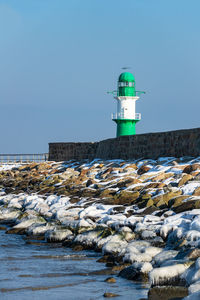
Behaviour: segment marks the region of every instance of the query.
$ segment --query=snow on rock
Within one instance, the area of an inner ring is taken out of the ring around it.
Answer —
[[[72,236],[72,231],[71,231],[68,229],[54,228],[53,230],[49,230],[45,233],[45,237],[47,241],[53,242],[57,242],[64,241],[67,237]]]
[[[154,256],[154,260],[153,258],[155,264],[158,266],[160,266],[163,262],[167,261],[176,257],[178,253],[178,251],[172,250],[164,250],[158,253],[158,254]]]
[[[190,285],[188,291],[189,291],[189,295],[190,294],[198,292],[200,293],[200,280],[197,281],[193,284]]]
[[[116,254],[121,252],[128,244],[127,242],[122,240],[121,236],[117,234],[113,235],[112,235],[108,241],[104,244],[102,248],[102,252],[105,254],[106,253],[114,253]]]
[[[149,273],[149,278],[152,286],[159,285],[167,285],[172,284],[172,283],[177,281],[177,279],[180,279],[180,275],[183,274],[185,270],[189,268],[189,265],[187,264],[175,264],[177,265],[172,265],[163,267],[155,268]]]
[[[182,187],[181,189],[184,195],[192,195],[196,188],[200,187],[200,182],[191,182],[193,183],[189,183]]]
[[[86,245],[91,247],[92,246],[96,245],[100,238],[100,235],[101,231],[97,231],[91,230],[92,231],[83,232],[85,233],[78,234],[74,240],[75,243],[78,243]]]
[[[191,294],[188,296],[182,299],[185,300],[199,300],[200,298],[200,291],[198,292],[194,292],[196,293]]]

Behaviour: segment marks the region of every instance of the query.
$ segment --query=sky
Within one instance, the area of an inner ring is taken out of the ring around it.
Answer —
[[[200,20],[199,16],[200,6],[200,0],[12,0],[0,0],[0,124],[1,130],[0,153],[37,153],[48,152],[48,142],[57,142],[95,141],[116,137],[116,125],[111,119],[111,113],[116,112],[116,101],[108,92],[116,89],[118,77],[122,71],[122,67],[129,67],[135,77],[137,90],[147,91],[137,102],[136,111],[142,113],[142,120],[136,124],[137,134],[200,127],[200,88]]]

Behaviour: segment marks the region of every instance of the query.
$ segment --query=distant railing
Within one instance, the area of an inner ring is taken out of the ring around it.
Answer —
[[[49,153],[41,153],[39,154],[0,154],[0,163],[19,163],[36,162],[43,162],[48,160]]]
[[[141,120],[141,113],[134,113],[136,114],[132,117],[128,117],[123,113],[113,113],[111,116],[111,118],[115,120],[116,119],[126,119],[137,120]]]

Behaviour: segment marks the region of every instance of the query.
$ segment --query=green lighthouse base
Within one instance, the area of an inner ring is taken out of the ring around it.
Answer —
[[[113,119],[117,124],[117,137],[121,136],[130,135],[135,135],[136,133],[135,124],[136,126],[136,123],[140,120],[126,119]]]

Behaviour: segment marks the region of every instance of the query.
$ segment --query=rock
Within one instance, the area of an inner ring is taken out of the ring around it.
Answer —
[[[186,175],[185,173],[182,178],[180,180],[178,184],[178,188],[179,187],[187,183],[187,182],[193,178],[193,176],[189,174]]]
[[[131,185],[141,183],[141,181],[139,179],[135,178],[123,178],[123,179],[118,182],[118,183],[113,186],[113,187],[122,188],[129,187]]]
[[[154,287],[149,290],[148,295],[148,300],[169,300],[182,299],[188,295],[188,290],[186,287],[182,287],[176,286],[177,287],[171,286],[166,286],[168,287],[161,286],[163,287]]]
[[[116,279],[112,277],[109,277],[105,279],[105,282],[112,283],[116,283]]]
[[[111,189],[105,189],[101,191],[100,193],[101,194],[97,196],[100,198],[113,197],[116,193],[117,192]]]
[[[200,164],[196,164],[198,163],[186,166],[183,170],[183,173],[187,173],[188,174],[192,173],[192,172],[197,170],[200,169]]]
[[[169,200],[168,205],[171,209],[171,207],[176,207],[180,205],[183,201],[184,200],[188,198],[190,196],[186,195],[180,195],[178,196],[177,196]]]
[[[141,213],[144,215],[146,215],[151,214],[157,210],[159,209],[153,205],[152,205],[148,207]],[[148,200],[151,201],[153,200]]]
[[[125,278],[129,280],[134,280],[138,281],[143,280],[146,278],[147,278],[147,274],[152,270],[152,265],[148,262],[143,262],[137,263],[136,261],[136,263],[121,270],[118,276]]]
[[[196,248],[196,249],[189,250],[189,254],[188,252],[187,257],[189,259],[195,260],[200,257],[200,249]]]
[[[128,164],[128,166],[124,167],[123,170],[129,170],[127,171],[133,170],[137,170],[137,168],[136,164]],[[126,163],[125,162],[125,164],[126,164]]]
[[[73,251],[83,251],[85,249],[84,246],[80,245],[75,245],[72,247]]]
[[[131,265],[130,263],[122,263],[124,264],[117,265],[112,267],[112,271],[120,271],[127,267]]]
[[[52,242],[59,242],[64,241],[68,237],[72,235],[72,231],[68,229],[61,229],[55,228],[57,229],[47,231],[45,234],[45,237],[47,241]]]
[[[152,178],[152,181],[163,181],[171,177],[173,177],[174,173],[170,172],[167,173],[163,172],[164,173],[161,173]]]
[[[138,175],[141,175],[149,171],[151,168],[147,166],[144,165],[140,167],[137,172]]]
[[[86,183],[86,187],[88,187],[93,184],[95,183],[95,181],[91,179],[88,179]]]
[[[101,263],[105,263],[112,262],[113,264],[114,260],[114,257],[110,255],[104,255],[104,256],[98,259],[97,262]]]
[[[120,205],[128,204],[132,204],[139,196],[140,195],[139,192],[135,191],[137,192],[125,191],[127,190],[121,190],[123,191],[119,191],[121,192],[117,194],[116,195],[114,203]]]
[[[198,187],[198,189],[197,187],[193,193],[194,196],[200,196],[200,187]]]
[[[171,191],[161,195],[156,196],[152,198],[153,201],[155,206],[160,207],[163,205],[167,205],[168,207],[168,202],[173,198],[182,194],[182,191],[181,190],[177,190],[175,191]]]
[[[120,295],[113,293],[107,292],[103,294],[103,297],[109,297],[107,298],[112,297],[116,297],[120,296]]]
[[[189,263],[177,263],[177,264],[165,266],[162,266],[158,268],[154,268],[149,274],[149,278],[151,283],[152,288],[154,286],[177,286],[182,284],[184,280],[181,277],[182,274],[189,268],[191,264]]]
[[[176,213],[180,213],[185,211],[195,209],[199,209],[200,207],[200,199],[195,199],[197,200],[189,200],[186,202],[182,203],[179,205],[175,207],[173,207],[173,211]]]

